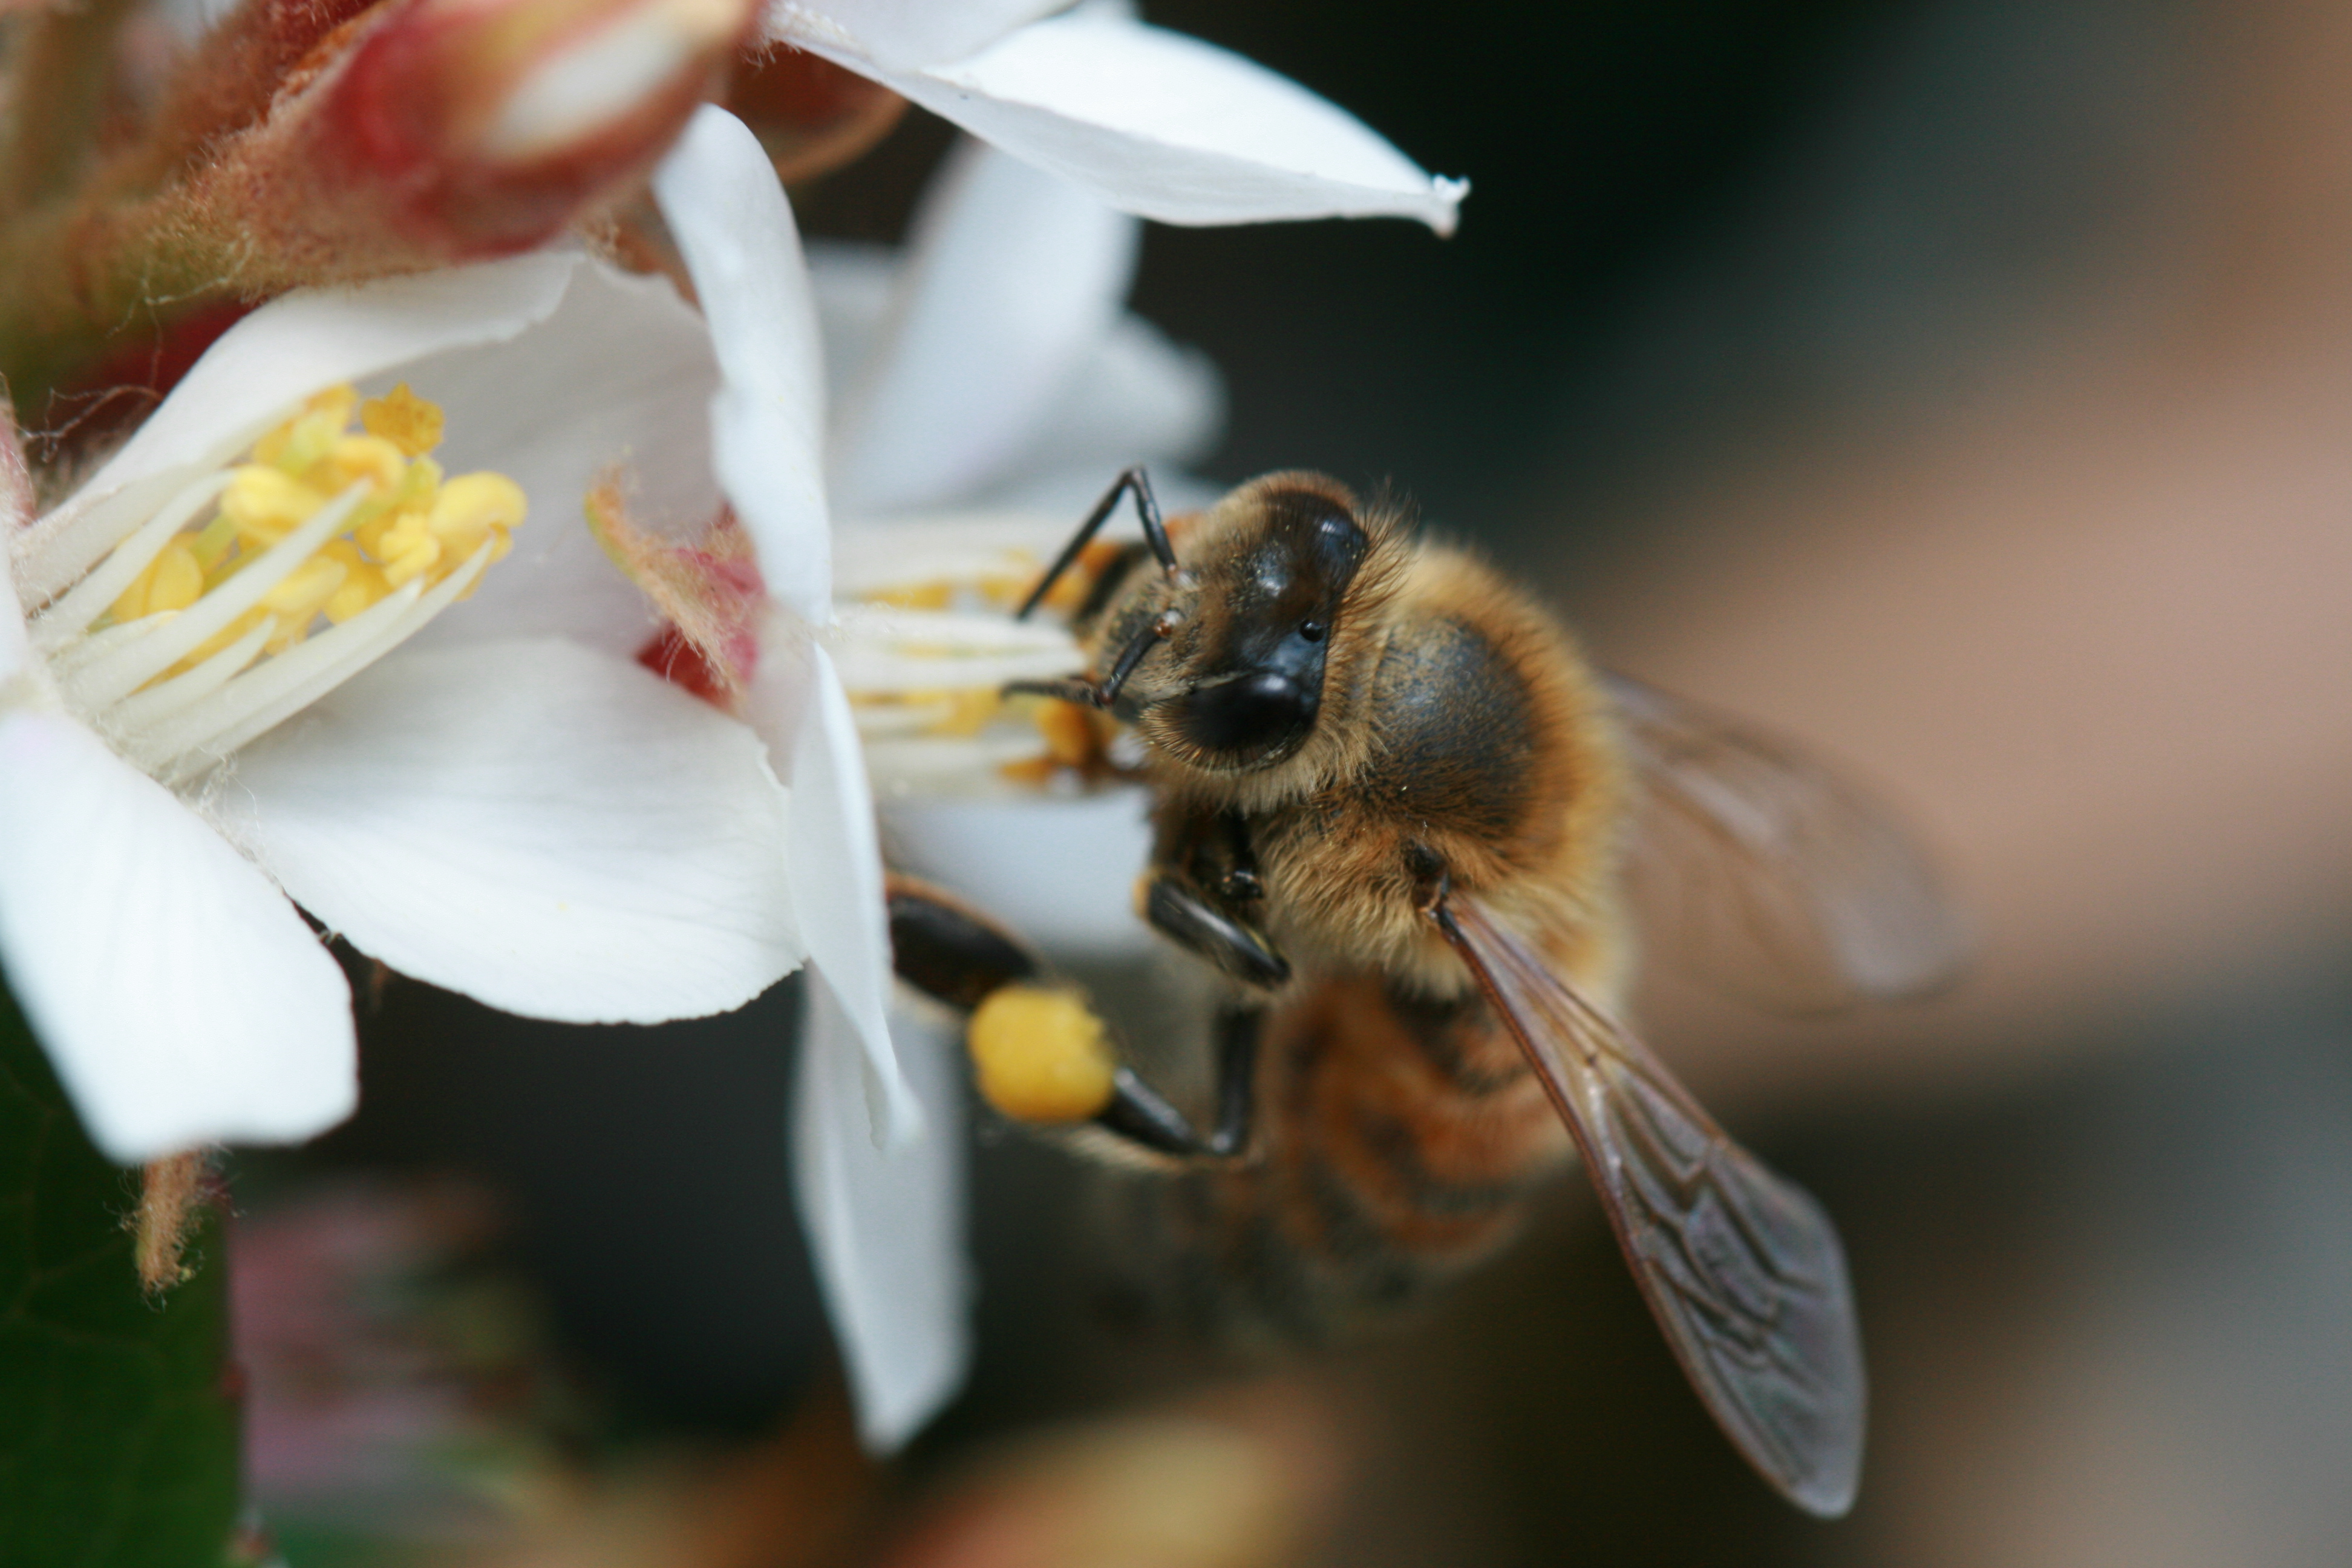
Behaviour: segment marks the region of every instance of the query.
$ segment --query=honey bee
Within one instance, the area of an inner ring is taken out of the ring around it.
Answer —
[[[1092,673],[1020,688],[1108,714],[1134,735],[1153,800],[1154,850],[1138,898],[1144,919],[1220,975],[1213,1124],[1202,1131],[1099,1040],[1083,1004],[1038,1008],[1057,984],[1019,941],[937,890],[898,883],[892,915],[901,974],[973,1016],[970,1037],[988,1098],[1024,1121],[1077,1120],[1176,1168],[1166,1207],[1220,1294],[1290,1333],[1408,1295],[1488,1254],[1509,1234],[1535,1187],[1579,1154],[1643,1295],[1696,1390],[1740,1453],[1798,1507],[1835,1517],[1852,1504],[1863,1446],[1866,1384],[1846,1268],[1835,1230],[1813,1199],[1731,1142],[1622,1020],[1631,961],[1628,882],[1646,879],[1730,977],[1771,979],[1788,1000],[1817,1004],[1924,990],[1952,972],[1963,942],[1927,864],[1877,807],[1797,754],[1704,710],[1594,668],[1537,600],[1469,552],[1417,537],[1402,514],[1311,472],[1272,473],[1234,490],[1205,513],[1164,525],[1141,469],[1123,474],[1030,595],[1024,616],[1087,557],[1096,531],[1131,494],[1146,541],[1098,573],[1076,617]]]

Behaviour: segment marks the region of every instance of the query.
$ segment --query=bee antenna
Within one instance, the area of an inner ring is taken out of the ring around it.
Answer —
[[[1131,490],[1145,539],[1162,567],[1172,576],[1178,570],[1177,561],[1144,467],[1139,465],[1125,469],[1084,521],[1053,564],[1015,613],[1015,620],[1025,619],[1073,564],[1116,508],[1122,496]]]
[[[1108,677],[1099,683],[1082,678],[1058,680],[1007,682],[1004,691],[1037,694],[1105,709],[1110,707],[1128,679],[1157,643],[1171,636],[1184,617],[1173,608],[1164,611],[1142,626],[1125,647]]]

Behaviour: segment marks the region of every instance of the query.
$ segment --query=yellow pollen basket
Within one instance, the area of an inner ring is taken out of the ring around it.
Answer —
[[[990,1104],[1008,1118],[1034,1125],[1086,1121],[1101,1110],[1112,1098],[1116,1064],[1102,1024],[1080,997],[1069,991],[1016,984],[1002,986],[984,998],[967,1025],[967,1040],[980,1089]]]
[[[447,478],[429,456],[444,434],[444,412],[403,384],[383,397],[363,401],[348,384],[317,394],[299,412],[256,440],[248,460],[233,467],[213,513],[173,538],[112,603],[100,625],[187,609],[356,486],[361,494],[341,528],[252,606],[156,679],[193,667],[268,623],[265,652],[278,654],[305,640],[320,619],[342,624],[419,578],[427,588],[445,580],[488,545],[492,563],[504,557],[527,509],[523,489],[506,475],[485,471]]]

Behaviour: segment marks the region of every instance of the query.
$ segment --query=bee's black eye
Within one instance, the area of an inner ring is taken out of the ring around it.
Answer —
[[[1298,636],[1310,643],[1321,641],[1326,634],[1327,628],[1325,623],[1317,619],[1310,619],[1301,623],[1297,629]]]

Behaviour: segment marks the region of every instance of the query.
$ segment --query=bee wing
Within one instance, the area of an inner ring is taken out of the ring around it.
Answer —
[[[1708,981],[1747,1000],[1789,1011],[1832,1010],[1864,997],[1891,998],[1931,990],[1955,974],[1969,945],[1964,927],[1921,849],[1885,807],[1792,749],[1698,706],[1613,674],[1604,677],[1646,795],[1630,849],[1629,879],[1646,928],[1664,933],[1665,948],[1690,960]]]
[[[1542,958],[1466,899],[1441,901],[1433,915],[1525,1051],[1575,1140],[1638,1283],[1696,1389],[1738,1450],[1795,1504],[1822,1518],[1843,1515],[1854,1497],[1864,1432],[1865,1379],[1843,1254],[1831,1222],[1816,1202],[1734,1143],[1638,1040],[1552,973]]]

